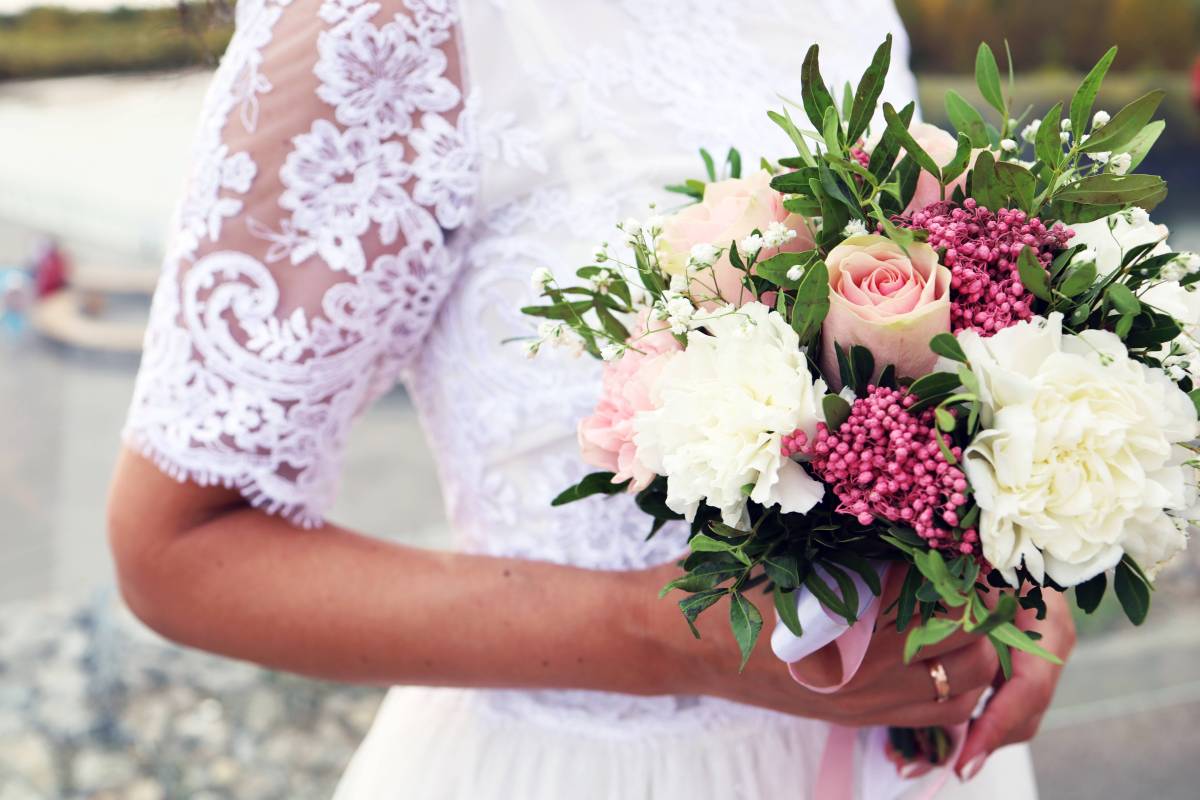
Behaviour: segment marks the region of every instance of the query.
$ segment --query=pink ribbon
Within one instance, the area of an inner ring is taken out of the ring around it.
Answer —
[[[811,593],[797,589],[797,610],[803,632],[803,637],[796,637],[785,625],[777,624],[772,635],[772,650],[787,663],[793,679],[810,690],[825,694],[836,693],[853,679],[865,658],[881,608],[881,599],[872,594],[860,576],[852,573],[860,598],[856,622],[850,625],[827,610]],[[951,755],[932,775],[909,779],[902,777],[886,752],[887,732],[885,727],[855,728],[831,724],[818,771],[813,795],[820,800],[895,800],[928,777],[930,781],[913,800],[930,800],[943,788],[963,747],[967,725],[963,724],[948,731],[954,743]],[[837,650],[842,668],[839,682],[828,685],[815,685],[801,678],[797,669],[798,661],[832,643]],[[886,583],[887,563],[874,563],[881,582]]]

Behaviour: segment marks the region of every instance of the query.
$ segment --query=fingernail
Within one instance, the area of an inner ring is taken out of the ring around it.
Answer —
[[[906,764],[899,770],[899,774],[902,779],[910,779],[918,773],[922,767],[922,765],[916,762],[911,762]]]
[[[982,768],[987,759],[987,753],[982,753],[973,758],[963,769],[961,774],[962,780],[967,781],[971,780]]]

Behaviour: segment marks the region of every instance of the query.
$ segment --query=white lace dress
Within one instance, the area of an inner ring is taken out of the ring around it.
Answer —
[[[680,550],[678,531],[645,542],[646,521],[624,498],[550,509],[549,498],[582,474],[572,429],[598,396],[597,363],[563,357],[532,363],[504,339],[531,331],[517,308],[532,298],[527,277],[536,265],[571,274],[628,214],[645,214],[645,202],[677,203],[659,187],[699,172],[696,148],[739,146],[748,163],[787,152],[789,144],[764,117],[780,96],[798,97],[801,58],[811,40],[821,42],[824,74],[833,83],[857,78],[885,32],[897,37],[887,97],[901,103],[915,94],[903,30],[888,0],[470,0],[239,0],[236,32],[209,91],[194,152],[194,169],[161,280],[125,440],[176,478],[237,487],[257,506],[307,527],[319,524],[334,496],[347,432],[355,416],[400,378],[414,397],[440,465],[448,516],[462,549],[608,569],[641,567],[665,561]],[[826,733],[821,724],[695,696],[646,698],[573,691],[495,691],[401,688],[393,690],[338,790],[338,800],[673,798],[806,797]],[[972,785],[946,794],[971,798],[1033,796],[1027,755],[1021,750],[998,754]]]

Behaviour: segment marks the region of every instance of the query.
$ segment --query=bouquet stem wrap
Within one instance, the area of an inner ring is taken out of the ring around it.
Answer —
[[[811,691],[827,694],[839,691],[853,679],[865,658],[881,608],[881,598],[872,594],[861,577],[853,573],[860,600],[856,623],[851,625],[825,608],[815,596],[803,589],[796,590],[797,612],[804,634],[798,638],[784,625],[776,624],[771,640],[773,653],[788,664],[792,678]],[[887,729],[881,725],[862,729],[832,724],[820,763],[814,795],[822,800],[895,800],[917,785],[924,778],[904,779],[886,753]],[[836,647],[842,666],[840,682],[830,685],[815,685],[799,677],[795,664],[831,643]],[[935,775],[917,798],[923,800],[934,797],[946,783],[964,742],[966,727],[964,723],[948,731],[955,745],[950,756],[936,768]],[[887,563],[872,562],[882,583],[886,583]]]

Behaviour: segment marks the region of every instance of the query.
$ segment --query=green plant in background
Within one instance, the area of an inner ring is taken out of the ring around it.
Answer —
[[[121,7],[108,11],[74,11],[62,8],[34,8],[19,14],[0,16],[0,80],[112,72],[128,72],[183,68],[215,63],[226,46],[233,30],[226,11],[221,6],[204,3],[185,3],[180,6],[154,9],[132,9]]]

